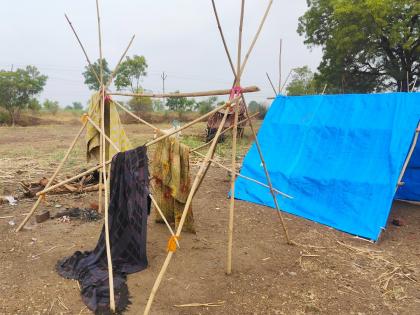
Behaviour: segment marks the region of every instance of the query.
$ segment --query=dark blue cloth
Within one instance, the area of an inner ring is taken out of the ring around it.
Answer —
[[[112,258],[115,301],[117,311],[123,311],[129,303],[129,296],[126,281],[126,274],[138,272],[146,268],[148,264],[146,252],[147,220],[150,207],[149,192],[149,178],[147,152],[146,147],[140,147],[125,152],[117,153],[112,159],[110,179],[109,229],[111,253]],[[58,273],[63,277],[78,280],[80,284],[82,299],[89,309],[98,314],[108,314],[110,301],[109,294],[109,283],[105,236],[105,226],[103,226],[98,242],[93,251],[83,252],[77,251],[71,256],[58,261],[56,268]]]
[[[263,123],[258,135],[262,150],[274,187],[294,197],[292,201],[278,196],[280,207],[285,211],[368,239],[377,240],[381,231],[385,227],[395,193],[399,175],[413,139],[415,130],[420,118],[420,93],[390,93],[389,94],[345,95],[287,97],[280,96],[275,99]],[[236,182],[236,198],[274,207],[274,203],[268,189],[239,177]],[[419,145],[404,179],[406,185],[397,193],[397,198],[420,200],[420,152]],[[267,183],[257,149],[254,143],[245,158],[240,173],[262,182]]]

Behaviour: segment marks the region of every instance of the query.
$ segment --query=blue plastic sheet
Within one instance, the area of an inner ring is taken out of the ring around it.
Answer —
[[[275,99],[258,133],[258,137],[274,187],[294,197],[289,200],[278,195],[279,206],[285,211],[368,239],[377,240],[381,232],[385,228],[396,190],[399,175],[411,145],[420,116],[420,95],[416,93],[390,93],[389,94],[345,95],[287,97],[280,96]],[[420,200],[420,141],[403,180],[406,184],[398,191],[397,198],[403,199]],[[236,181],[235,197],[239,199],[274,207],[273,199],[268,189],[240,177]],[[254,143],[244,159],[241,174],[265,183],[267,182],[257,149]]]

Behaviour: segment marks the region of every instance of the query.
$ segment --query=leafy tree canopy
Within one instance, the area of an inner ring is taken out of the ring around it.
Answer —
[[[216,96],[211,96],[213,97],[210,97],[197,103],[197,108],[198,112],[202,115],[207,113],[213,110],[215,107],[217,103],[218,99]]]
[[[126,89],[130,89],[133,93],[141,88],[140,84],[142,77],[148,75],[146,71],[148,66],[145,57],[143,56],[134,55],[132,58],[127,56],[125,61],[121,63],[120,67],[116,76],[114,83],[118,90]]]
[[[73,102],[72,105],[72,109],[75,110],[83,110],[83,106],[81,102]]]
[[[0,105],[9,113],[13,126],[19,117],[21,110],[26,109],[32,103],[33,105],[33,98],[37,95],[42,92],[47,80],[47,76],[41,74],[35,66],[28,66],[24,69],[18,69],[15,71],[8,71],[0,70]]]
[[[169,109],[170,110],[178,112],[192,111],[196,109],[196,103],[194,99],[188,99],[184,97],[169,97],[167,100],[167,104],[166,104]],[[174,93],[179,93],[179,91],[178,91]]]
[[[287,95],[295,96],[302,95],[315,94],[316,92],[313,72],[312,72],[307,65],[302,67],[296,68],[292,70],[292,77],[290,82],[286,88]]]
[[[151,97],[141,96],[143,97],[132,97],[128,102],[128,104],[131,110],[135,112],[149,112],[153,111],[153,102]],[[143,89],[138,89],[140,90],[135,90],[134,93],[144,93]]]
[[[369,92],[390,89],[407,92],[409,84],[419,78],[416,85],[420,87],[420,1],[416,0],[306,0],[309,8],[299,20],[298,34],[305,36],[305,43],[310,46],[321,46],[323,50],[323,57],[318,69],[320,73],[315,76],[318,85],[322,86],[327,83],[328,89],[345,92]]]
[[[265,116],[268,110],[267,106],[265,104],[257,102],[253,100],[254,101],[249,102],[248,107],[249,112],[253,114],[258,112],[259,113],[258,116],[262,120]]]
[[[60,107],[58,101],[54,101],[47,99],[46,99],[43,104],[43,108],[47,111],[55,115],[58,111]]]
[[[100,76],[100,65],[101,63],[99,58],[91,67],[88,64],[85,68],[85,71],[82,73],[84,77],[84,82],[88,87],[91,90],[98,91],[100,88],[100,82],[99,84],[98,79],[95,74],[95,71],[98,76]],[[103,71],[103,76],[104,84],[106,84],[109,79],[111,75],[111,70],[109,69],[108,62],[103,57],[102,61]]]

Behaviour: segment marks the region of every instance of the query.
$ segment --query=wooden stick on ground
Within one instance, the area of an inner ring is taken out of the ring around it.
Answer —
[[[104,182],[105,190],[104,198],[105,212],[105,227],[104,225],[105,233],[106,249],[109,283],[110,305],[111,312],[115,312],[115,305],[114,286],[112,264],[111,249],[109,231],[109,218],[108,207],[109,209],[108,191],[106,159],[106,146],[105,137],[102,136],[102,140],[101,144],[102,148],[102,170]],[[100,65],[101,99],[101,128],[104,136],[106,135],[105,126],[105,89],[103,77],[103,66],[102,43],[102,39],[100,18],[99,1],[100,0],[96,0],[97,16],[98,29],[99,43]]]
[[[203,175],[207,165],[214,151],[228,114],[230,108],[225,108],[224,115],[214,138],[213,137],[213,142],[208,151],[206,157],[203,161],[193,183],[189,194],[184,207],[183,213],[180,220],[176,234],[177,237],[179,237],[182,231],[183,226],[190,206],[194,195]],[[156,279],[143,314],[145,315],[149,314],[154,298],[165,273],[172,258],[174,253],[173,251],[169,251],[163,265],[157,278]]]
[[[118,92],[108,93],[110,95],[128,96],[133,97],[142,97],[161,98],[170,97],[174,98],[187,97],[196,97],[211,96],[230,95],[232,89],[226,89],[222,90],[217,90],[198,92],[176,93],[167,93],[163,94],[151,93],[122,93]],[[261,91],[257,86],[250,86],[243,88],[242,93],[249,93]]]
[[[70,146],[58,167],[56,169],[46,185],[45,188],[48,188],[55,179],[62,168],[64,164],[68,158],[79,138],[85,128],[87,124],[87,121],[85,121]],[[37,200],[30,211],[22,222],[16,230],[16,232],[19,232],[25,225],[31,217],[35,212],[39,205],[43,197],[40,193],[40,195],[36,195],[39,196]]]

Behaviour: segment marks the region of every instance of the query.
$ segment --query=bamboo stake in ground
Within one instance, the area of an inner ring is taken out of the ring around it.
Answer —
[[[80,129],[70,146],[58,167],[56,169],[46,185],[45,188],[48,188],[55,179],[57,176],[59,172],[68,158],[79,138],[85,128],[87,124],[87,121],[84,121],[83,125]],[[40,203],[43,198],[43,195],[37,195],[39,196],[37,200],[30,211],[16,230],[16,232],[19,232],[25,225],[31,217],[34,214]]]
[[[184,207],[183,213],[180,220],[176,234],[176,238],[180,236],[185,220],[195,192],[198,187],[205,170],[209,162],[209,160],[212,156],[218,141],[221,132],[229,111],[229,108],[226,108],[221,122],[214,138],[213,137],[213,142],[208,151],[206,157],[203,161],[193,183],[189,194]],[[172,258],[174,253],[173,251],[169,251],[163,265],[157,278],[155,282],[148,300],[146,307],[144,311],[144,315],[149,314],[155,296],[165,273]],[[234,106],[238,106],[237,104]]]
[[[106,146],[105,137],[102,137],[102,143],[101,141],[102,151],[102,170],[104,182],[105,189],[105,193],[104,195],[105,199],[104,203],[105,207],[105,236],[106,244],[107,262],[109,282],[110,306],[111,311],[115,313],[115,305],[114,286],[112,265],[112,261],[110,243],[109,231],[108,194],[107,174],[106,173],[107,169],[106,164]],[[101,100],[101,128],[104,135],[106,135],[105,126],[105,89],[103,77],[103,66],[102,43],[102,39],[100,17],[99,4],[99,0],[96,0],[97,16],[99,43],[100,64]]]

